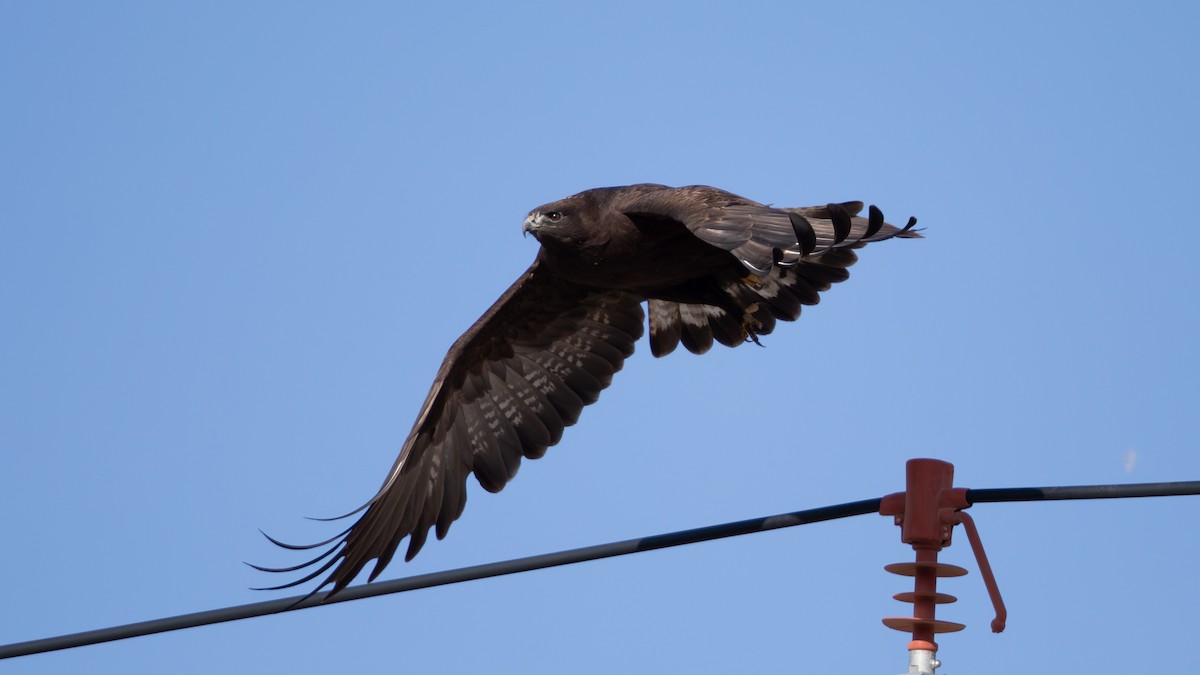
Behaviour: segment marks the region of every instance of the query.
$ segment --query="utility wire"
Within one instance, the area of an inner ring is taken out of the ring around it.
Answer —
[[[1057,487],[1022,488],[969,489],[966,494],[967,503],[1063,500],[1127,498],[1193,495],[1200,494],[1200,481],[1183,481],[1177,482]]]
[[[279,613],[316,606],[529,571],[777,529],[878,512],[881,499],[875,498],[859,501],[562,551],[534,556],[349,587],[325,601],[325,594],[303,595],[164,618],[0,646],[0,659],[4,659]],[[1062,487],[984,489],[968,491],[966,496],[969,503],[1200,495],[1200,481],[1181,482]]]
[[[0,647],[0,659],[33,654],[254,617],[389,594],[552,567],[764,531],[877,512],[880,505],[880,498],[855,502],[609,543],[516,559],[349,587],[325,601],[325,592],[309,596],[303,595],[152,620],[13,644]]]

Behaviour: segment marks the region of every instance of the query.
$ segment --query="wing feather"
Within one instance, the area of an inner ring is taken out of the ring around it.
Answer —
[[[520,355],[526,369],[528,380],[551,404],[558,415],[564,427],[574,425],[578,418],[578,413],[582,408],[584,404],[580,397],[565,384],[559,377],[548,370],[532,357],[527,355]]]
[[[497,385],[493,390],[507,390],[507,395],[501,406],[511,427],[518,434],[523,455],[532,459],[540,458],[551,443],[551,436],[543,419],[527,402],[531,400],[544,407],[550,405],[536,393],[528,383],[506,364],[496,364],[493,372],[495,377],[503,380],[503,387]]]
[[[647,304],[650,317],[650,342],[652,354],[656,357],[661,357],[673,352],[680,340],[683,330],[679,307],[679,303],[650,299]]]
[[[534,383],[534,370],[518,357],[507,361],[506,365],[515,383],[514,390],[518,392],[520,399],[541,423],[546,435],[544,442],[539,441],[540,450],[527,449],[539,457],[545,452],[546,448],[555,444],[561,439],[562,431],[566,425],[556,406],[545,392]],[[532,427],[532,424],[524,426]]]
[[[498,492],[517,474],[522,457],[537,458],[560,439],[564,428],[576,422],[583,407],[597,400],[634,348],[643,331],[642,298],[630,292],[594,290],[555,278],[535,264],[451,347],[398,458],[379,492],[370,500],[358,520],[319,557],[292,570],[325,563],[302,580],[281,587],[293,586],[332,570],[314,592],[332,584],[334,594],[350,583],[373,559],[372,580],[390,562],[402,540],[409,538],[405,559],[411,559],[422,547],[432,527],[440,540],[463,511],[466,499],[465,482],[471,472],[486,490]]]
[[[838,247],[859,247],[867,243],[897,237],[920,237],[912,228],[915,224],[914,218],[902,229],[884,222],[882,213],[872,206],[868,219],[856,216],[863,208],[863,202],[847,202],[808,207],[774,208],[723,190],[706,186],[689,186],[677,188],[648,184],[626,188],[615,207],[625,214],[672,219],[686,226],[695,236],[711,245],[728,251],[752,273],[764,277],[776,265],[794,265],[802,258]]]
[[[713,332],[709,323],[709,317],[704,305],[679,303],[678,307],[682,328],[681,342],[691,353],[702,354],[711,349],[713,342]]]
[[[820,293],[829,290],[833,284],[849,279],[848,267],[857,261],[855,250],[839,247],[799,259],[793,266],[776,265],[763,277],[728,272],[718,280],[728,302],[741,310],[741,315],[732,314],[728,307],[654,299],[649,301],[652,352],[657,356],[668,354],[680,343],[693,353],[701,354],[709,350],[714,340],[726,346],[735,346],[772,332],[778,320],[793,321],[799,318],[802,306],[819,304]]]

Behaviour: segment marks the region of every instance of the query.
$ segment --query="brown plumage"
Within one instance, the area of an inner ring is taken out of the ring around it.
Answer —
[[[440,540],[465,508],[467,475],[473,473],[487,491],[498,492],[515,476],[522,458],[539,459],[611,381],[643,333],[642,301],[648,303],[651,353],[663,357],[681,344],[692,353],[705,353],[715,341],[731,347],[773,332],[777,320],[795,321],[804,305],[818,304],[819,293],[848,278],[847,268],[858,259],[852,249],[893,237],[917,237],[912,218],[903,229],[885,223],[879,210],[871,206],[868,218],[856,217],[863,205],[857,202],[802,208],[773,208],[715,188],[698,185],[680,188],[645,184],[589,190],[533,210],[523,225],[542,245],[533,264],[450,348],[398,458],[377,495],[350,515],[362,513],[352,526],[327,541],[305,547],[273,542],[291,550],[331,546],[317,558],[290,568],[257,568],[282,573],[319,566],[305,577],[273,589],[295,586],[331,571],[317,589],[333,584],[331,594],[342,590],[373,558],[372,580],[382,571],[407,536],[406,561],[421,549],[432,527]]]

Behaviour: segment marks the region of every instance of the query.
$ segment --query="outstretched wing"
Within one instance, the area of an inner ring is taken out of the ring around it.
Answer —
[[[258,568],[276,572],[297,571],[322,564],[304,578],[273,588],[285,588],[307,582],[334,568],[318,589],[333,583],[332,594],[347,586],[372,559],[377,560],[370,576],[373,580],[390,561],[404,537],[409,538],[405,559],[411,559],[421,548],[431,527],[441,540],[465,506],[467,474],[474,473],[483,488],[497,493],[515,476],[522,457],[538,458],[559,441],[565,427],[575,423],[583,407],[594,402],[632,352],[644,329],[640,297],[626,292],[598,290],[565,282],[549,274],[535,262],[449,350],[404,447],[378,494],[354,513],[363,512],[356,522],[334,538],[314,545],[296,546],[272,540],[285,548],[308,549],[330,545],[320,556],[293,568]]]
[[[858,248],[867,243],[897,237],[921,237],[912,230],[917,221],[912,217],[903,229],[885,223],[881,211],[871,206],[868,219],[857,216],[864,206],[862,202],[831,203],[824,206],[776,208],[710,186],[689,186],[678,188],[649,184],[626,187],[615,200],[615,208],[635,220],[639,216],[671,219],[681,223],[698,238],[716,247],[729,251],[750,271],[759,276],[766,276],[774,265],[794,265],[802,258],[837,248]]]
[[[777,320],[794,321],[799,317],[802,305],[817,305],[820,293],[849,277],[848,268],[858,260],[853,250],[892,237],[919,238],[913,217],[902,229],[885,222],[881,210],[870,206],[867,219],[857,216],[864,204],[855,202],[796,208],[774,208],[720,189],[704,186],[673,188],[646,183],[621,190],[613,206],[635,222],[643,218],[659,221],[667,219],[683,224],[696,238],[730,253],[742,265],[714,275],[711,280],[727,301],[720,306],[704,302],[649,299],[651,353],[659,357],[672,352],[680,342],[692,353],[705,353],[716,341],[731,347],[772,332]]]

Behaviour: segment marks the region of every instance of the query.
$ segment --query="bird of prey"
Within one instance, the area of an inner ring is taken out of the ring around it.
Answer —
[[[344,588],[374,559],[371,581],[386,567],[407,537],[406,561],[421,549],[431,528],[441,540],[465,507],[467,476],[473,473],[483,489],[497,493],[515,476],[522,458],[539,459],[611,381],[643,333],[646,302],[652,355],[663,357],[680,346],[701,355],[716,342],[732,347],[772,332],[778,320],[793,321],[835,283],[846,280],[858,247],[895,237],[918,238],[912,218],[903,229],[885,223],[881,212],[872,205],[867,218],[858,217],[862,202],[795,208],[774,208],[713,187],[643,184],[588,190],[532,210],[522,226],[542,244],[533,263],[449,349],[399,455],[378,492],[363,506],[344,517],[361,514],[349,528],[322,543],[300,546],[271,541],[290,550],[330,547],[317,557],[293,568],[256,568],[277,573],[316,568],[301,579],[269,589],[291,588],[330,572],[313,593],[332,583],[331,596]]]

